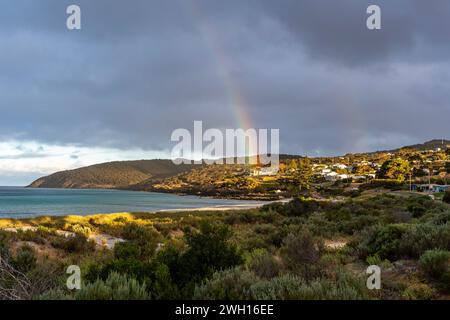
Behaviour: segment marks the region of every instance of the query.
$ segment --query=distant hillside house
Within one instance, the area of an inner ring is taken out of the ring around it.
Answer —
[[[251,173],[252,176],[272,176],[277,175],[278,171],[278,168],[276,167],[264,167],[260,168],[257,168],[252,170]]]
[[[333,167],[339,169],[343,170],[348,168],[348,166],[344,164],[337,164],[333,165]]]
[[[412,189],[413,191],[426,192],[430,192],[434,193],[445,192],[448,190],[450,190],[450,185],[446,185],[428,184],[423,184],[421,185],[412,185]]]
[[[330,172],[325,175],[325,179],[328,181],[336,181],[338,178],[338,173],[334,172]]]

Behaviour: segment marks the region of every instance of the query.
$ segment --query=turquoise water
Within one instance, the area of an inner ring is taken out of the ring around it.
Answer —
[[[193,208],[235,205],[251,203],[260,203],[255,201],[246,201],[202,198],[194,196],[181,196],[157,193],[138,192],[111,190],[90,190],[68,189],[37,189],[14,187],[0,187],[0,218],[24,218],[36,216],[48,215],[55,216],[72,214],[77,215],[84,215],[100,213],[131,212],[146,212],[159,210]]]

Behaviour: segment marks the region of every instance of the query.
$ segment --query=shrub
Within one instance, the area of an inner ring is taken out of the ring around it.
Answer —
[[[78,224],[68,224],[63,227],[67,230],[78,234],[81,234],[87,237],[88,236],[93,232],[89,226],[85,226]]]
[[[434,293],[433,291],[428,285],[424,284],[418,284],[410,286],[402,293],[403,298],[410,300],[429,300],[433,298],[434,297]]]
[[[21,247],[17,254],[12,260],[12,264],[15,268],[21,272],[26,273],[35,268],[37,259],[34,250],[30,246],[24,245],[26,246]]]
[[[33,242],[39,244],[45,244],[46,242],[45,238],[46,238],[48,234],[47,233],[40,230],[35,231],[33,230],[18,230],[17,234],[16,235],[20,240],[29,242]]]
[[[176,266],[177,270],[171,269],[171,275],[174,272],[178,274],[179,280],[183,283],[191,282],[201,280],[206,277],[211,276],[215,271],[230,268],[242,263],[242,258],[235,245],[228,243],[231,233],[230,229],[226,226],[213,225],[203,221],[200,226],[200,232],[189,232],[185,235],[188,248],[179,258]]]
[[[424,213],[428,210],[423,205],[417,204],[409,204],[407,208],[410,213],[412,213],[414,218],[418,218],[424,215]]]
[[[320,272],[319,262],[324,249],[323,243],[314,238],[306,229],[304,232],[300,232],[298,235],[290,234],[285,238],[283,247],[281,249],[282,256],[291,270],[298,273],[304,277],[310,279],[318,276]]]
[[[95,250],[95,243],[87,238],[85,235],[77,234],[73,237],[67,237],[69,238],[61,237],[57,238],[52,241],[52,246],[56,248],[62,249],[70,253],[86,253]]]
[[[144,262],[134,258],[127,259],[115,259],[108,263],[104,265],[99,266],[95,264],[89,266],[88,270],[85,277],[88,280],[93,281],[99,278],[105,280],[113,272],[121,274],[125,274],[139,281],[143,282],[148,280],[153,271],[153,269],[150,263]]]
[[[114,247],[114,255],[116,259],[138,259],[141,255],[141,249],[136,243],[130,242],[119,242],[121,243],[117,243]]]
[[[380,265],[382,263],[382,259],[380,258],[378,254],[376,254],[372,256],[368,256],[366,259],[367,264],[370,265]]]
[[[442,225],[424,224],[413,225],[403,234],[400,245],[399,251],[402,255],[414,258],[418,258],[426,251],[436,249],[447,250],[450,246],[450,222]]]
[[[438,285],[439,290],[444,293],[446,294],[450,294],[450,271],[449,271],[447,272],[446,272],[442,275]]]
[[[403,234],[407,231],[408,225],[400,224],[390,225],[378,227],[368,233],[363,235],[364,239],[363,240],[358,247],[362,256],[365,257],[369,255],[378,255],[382,259],[396,260],[401,255],[400,248],[401,241]]]
[[[427,250],[420,258],[420,265],[422,270],[428,275],[434,278],[440,278],[448,269],[450,258],[450,252],[441,250]]]
[[[89,283],[81,288],[74,297],[78,300],[144,300],[149,298],[149,294],[147,292],[145,284],[141,284],[136,280],[114,272],[112,272],[105,281],[98,279],[93,283]]]
[[[286,216],[308,216],[312,213],[320,208],[320,203],[314,200],[306,199],[302,197],[298,197],[293,200],[285,204],[280,206],[281,205],[277,203],[270,205],[266,205],[265,210],[271,209],[277,211],[277,212]]]
[[[258,281],[258,279],[255,275],[248,271],[242,270],[238,268],[234,268],[214,273],[211,279],[206,280],[203,284],[196,286],[194,293],[194,299],[215,300],[243,300],[251,298],[249,292],[251,285]]]
[[[373,179],[371,181],[360,186],[360,190],[365,190],[379,188],[383,188],[393,190],[400,190],[405,187],[405,183],[401,181],[392,179]]]
[[[300,277],[289,274],[266,281],[256,283],[250,287],[250,292],[253,299],[262,300],[319,300],[323,299],[340,300],[368,299],[368,294],[364,279],[355,278],[348,273],[338,272],[335,282],[325,279],[315,280],[309,283]]]
[[[444,195],[443,198],[443,202],[450,204],[450,190],[447,190]]]
[[[152,294],[152,298],[160,300],[168,300],[179,299],[181,296],[178,288],[175,283],[174,283],[170,274],[170,270],[168,266],[164,264],[158,264],[155,268],[154,275],[154,279],[151,286]]]
[[[272,255],[268,253],[264,253],[264,254],[254,257],[250,263],[249,268],[252,271],[259,277],[269,279],[275,277],[279,274],[281,269],[281,265]]]
[[[34,299],[39,300],[49,300],[53,301],[58,300],[71,300],[71,296],[68,295],[63,291],[59,289],[51,289],[41,294]]]
[[[159,233],[152,227],[147,227],[139,225],[135,223],[130,223],[125,225],[122,231],[122,237],[130,242],[135,243],[139,248],[140,253],[139,254],[142,259],[148,258],[152,257],[156,249],[161,237]]]

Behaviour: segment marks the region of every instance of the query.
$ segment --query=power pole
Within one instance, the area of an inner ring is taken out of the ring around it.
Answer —
[[[409,175],[410,177],[409,181],[410,179],[410,192],[412,192],[412,171],[413,173],[412,168]]]
[[[432,165],[429,167],[429,190],[431,193],[431,176],[433,168]]]

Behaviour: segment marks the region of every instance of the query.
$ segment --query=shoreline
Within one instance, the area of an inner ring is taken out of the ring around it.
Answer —
[[[74,217],[87,218],[97,216],[119,215],[128,214],[143,214],[154,215],[160,213],[166,214],[167,213],[201,212],[214,212],[231,211],[248,210],[257,209],[269,204],[278,202],[283,203],[287,203],[293,199],[292,198],[285,199],[270,201],[263,201],[259,203],[247,203],[231,205],[220,205],[207,207],[191,208],[169,209],[163,209],[151,211],[135,212],[125,212],[100,213],[84,214],[86,215],[78,214],[52,215],[45,214],[26,217],[21,215],[18,217],[0,217],[0,226],[0,230],[5,229],[1,222],[10,221],[17,221],[15,222],[37,220],[54,219],[63,219],[69,217]]]
[[[257,209],[269,204],[280,202],[281,203],[286,203],[292,200],[292,197],[287,199],[282,199],[278,200],[266,201],[265,202],[252,204],[252,203],[245,204],[227,205],[221,205],[210,207],[197,208],[177,209],[163,209],[155,212],[161,212],[165,213],[170,212],[179,212],[202,211],[223,211],[242,210]],[[244,201],[246,200],[241,200]]]

